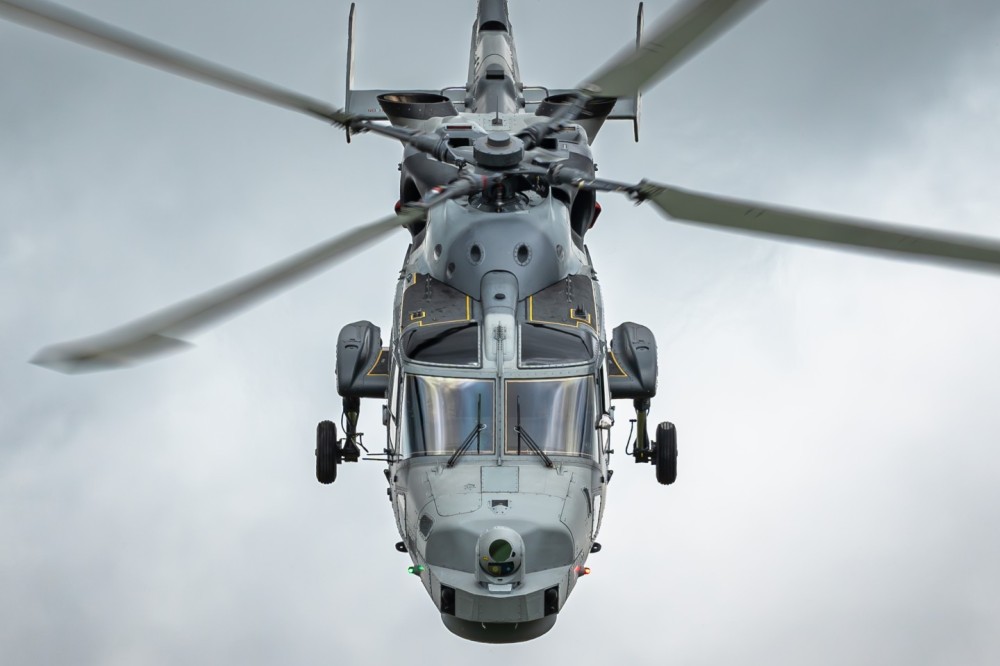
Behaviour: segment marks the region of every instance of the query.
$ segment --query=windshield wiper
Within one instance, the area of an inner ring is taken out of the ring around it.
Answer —
[[[457,450],[453,454],[447,462],[446,467],[451,468],[456,464],[460,456],[464,454],[475,437],[477,443],[477,453],[481,451],[480,442],[480,433],[486,429],[486,425],[481,422],[481,400],[482,396],[480,393],[477,398],[477,422],[466,438]]]
[[[544,453],[539,445],[534,441],[521,424],[520,396],[518,396],[516,408],[517,418],[517,423],[514,429],[518,436],[518,452],[520,455],[520,445],[522,438],[534,452],[542,458],[546,467],[553,468],[554,466],[550,458]]]

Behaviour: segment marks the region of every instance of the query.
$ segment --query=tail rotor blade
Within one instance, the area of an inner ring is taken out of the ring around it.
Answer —
[[[74,373],[117,368],[133,364],[158,355],[183,349],[189,344],[174,337],[217,323],[289,287],[355,253],[394,230],[424,216],[425,210],[404,209],[401,213],[361,226],[252,274],[107,332],[91,337],[47,347],[37,353],[31,363],[63,372]]]

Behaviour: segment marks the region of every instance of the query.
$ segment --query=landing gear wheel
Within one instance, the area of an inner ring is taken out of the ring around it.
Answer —
[[[337,440],[336,426],[330,421],[321,421],[317,427],[316,464],[316,479],[323,484],[329,484],[335,482],[337,475],[337,467],[340,460],[340,451]]]
[[[656,476],[658,483],[665,485],[669,485],[675,482],[677,475],[677,439],[676,430],[673,423],[668,422],[659,423],[656,431],[655,446],[655,454]]]

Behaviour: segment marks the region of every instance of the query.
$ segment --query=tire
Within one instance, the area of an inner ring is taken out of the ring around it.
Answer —
[[[657,481],[661,484],[666,485],[672,484],[676,481],[677,473],[677,436],[675,426],[667,421],[658,425],[656,432],[656,456],[655,460]]]
[[[316,478],[322,484],[330,484],[336,480],[339,460],[339,452],[336,427],[331,421],[322,421],[317,425],[316,463]]]

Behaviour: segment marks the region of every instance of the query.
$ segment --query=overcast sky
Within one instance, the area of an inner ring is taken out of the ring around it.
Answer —
[[[651,417],[677,423],[681,450],[679,482],[667,489],[624,455],[629,404],[619,405],[615,470],[598,554],[549,635],[519,646],[482,646],[452,636],[393,544],[397,538],[378,463],[343,467],[336,485],[321,488],[312,475],[315,422],[341,415],[333,371],[336,335],[344,323],[367,318],[387,329],[395,280],[407,239],[403,233],[296,290],[195,338],[196,349],[128,371],[68,377],[26,363],[40,346],[101,331],[242,274],[390,210],[396,199],[399,146],[376,137],[345,138],[321,123],[0,22],[0,661],[6,664],[447,663],[827,664],[996,664],[1000,655],[1000,277],[804,248],[666,223],[652,209],[609,198],[589,243],[608,303],[608,327],[629,319],[649,325],[659,341],[660,381]],[[602,176],[622,180],[649,178],[695,189],[1000,238],[1000,6],[993,0],[772,0],[644,97],[640,144],[626,124],[607,125],[595,145]],[[105,20],[314,96],[342,102],[348,1],[82,0],[72,5]],[[363,0],[358,9],[357,86],[430,88],[464,84],[474,2]],[[522,74],[527,83],[570,88],[633,36],[635,7],[631,3],[510,1]],[[371,402],[362,420],[370,445],[380,445],[379,406]],[[646,1],[648,21],[672,3]]]

